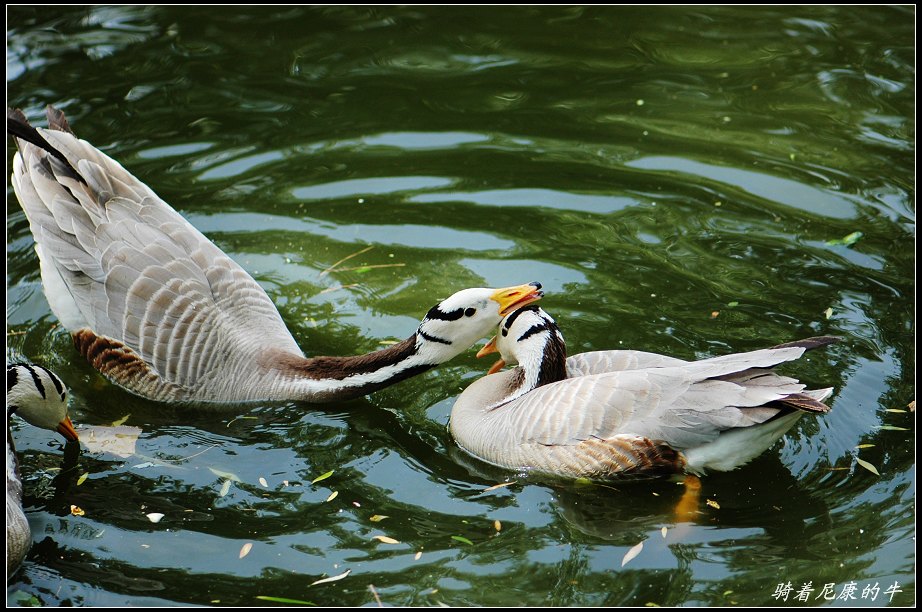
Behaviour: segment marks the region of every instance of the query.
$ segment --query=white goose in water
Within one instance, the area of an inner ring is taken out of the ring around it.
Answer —
[[[61,380],[51,371],[34,364],[7,365],[7,402],[8,418],[7,441],[7,492],[6,509],[8,578],[22,562],[31,543],[31,533],[22,505],[22,485],[18,472],[18,464],[10,429],[10,417],[15,413],[34,426],[58,432],[68,441],[76,441],[78,437],[73,425],[67,414],[67,391]]]
[[[31,127],[22,112],[8,109],[8,129],[19,147],[13,161],[12,183],[35,240],[45,293],[53,312],[72,335],[77,349],[105,376],[132,392],[154,400],[214,406],[261,400],[333,401],[361,396],[422,372],[456,356],[492,332],[506,313],[541,298],[538,282],[500,289],[464,289],[432,308],[409,339],[381,351],[359,356],[305,358],[263,288],[244,270],[145,185],[108,156],[74,135],[62,113],[48,106],[49,129]]]
[[[839,341],[833,337],[817,337],[750,352],[721,356],[692,362],[641,351],[597,351],[567,357],[564,340],[552,317],[535,305],[515,311],[504,319],[497,335],[477,355],[499,352],[502,359],[490,370],[491,374],[472,383],[458,398],[451,411],[450,430],[459,446],[478,458],[500,466],[562,476],[604,479],[622,476],[734,470],[765,451],[790,428],[804,412],[825,413],[830,409],[823,402],[833,389],[807,390],[797,380],[776,374],[769,367],[799,358],[806,350]],[[520,364],[516,368],[494,374],[507,362]]]

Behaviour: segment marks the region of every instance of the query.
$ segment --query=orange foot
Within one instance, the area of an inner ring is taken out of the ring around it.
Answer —
[[[685,491],[675,509],[675,514],[676,522],[693,522],[699,516],[699,503],[701,487],[701,481],[697,476],[691,475],[687,475],[684,480]]]

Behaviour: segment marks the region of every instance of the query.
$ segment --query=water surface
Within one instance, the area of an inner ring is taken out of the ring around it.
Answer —
[[[912,605],[915,601],[914,371],[915,16],[913,7],[380,7],[121,7],[8,7],[7,100],[41,125],[46,103],[65,109],[76,132],[122,162],[263,284],[299,343],[310,354],[355,355],[407,337],[433,303],[461,288],[541,281],[571,352],[630,347],[690,359],[759,348],[812,335],[837,334],[845,341],[788,369],[813,386],[835,386],[830,415],[803,420],[775,446],[745,468],[704,478],[699,518],[678,523],[673,512],[682,490],[670,481],[586,487],[497,470],[459,452],[446,428],[453,400],[490,365],[468,355],[364,399],[339,404],[262,406],[205,416],[141,400],[109,384],[78,356],[45,301],[27,222],[7,186],[7,361],[28,359],[54,368],[72,389],[72,417],[83,426],[121,425],[142,430],[133,450],[121,454],[85,448],[75,457],[34,429],[15,423],[34,542],[23,568],[8,583],[8,603],[24,605],[271,605],[261,595],[329,605],[699,605]],[[642,552],[622,565],[626,553],[642,541]]]

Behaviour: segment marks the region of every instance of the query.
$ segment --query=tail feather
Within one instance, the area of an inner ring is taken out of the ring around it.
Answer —
[[[835,336],[817,336],[781,344],[771,347],[773,349],[778,349],[794,347],[799,347],[808,350],[819,348],[839,342],[843,339]]]
[[[23,112],[19,109],[8,108],[8,133],[18,139],[32,144],[47,152],[66,167],[74,178],[85,184],[85,180],[70,163],[64,154],[53,146],[31,125]],[[49,105],[47,115],[51,129],[73,133],[63,113]],[[17,140],[17,146],[21,148],[20,144]]]

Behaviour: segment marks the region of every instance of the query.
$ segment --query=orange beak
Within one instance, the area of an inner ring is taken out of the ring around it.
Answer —
[[[55,430],[62,435],[67,441],[78,441],[78,435],[71,420],[67,415],[59,424]]]
[[[544,295],[541,290],[541,284],[537,282],[500,289],[492,294],[490,298],[500,304],[499,316],[504,316],[517,309],[537,301]]]
[[[476,355],[479,358],[499,351],[496,346],[496,337],[494,336],[480,349]],[[507,363],[502,359],[499,359],[488,371],[488,375],[493,374],[501,370]]]

